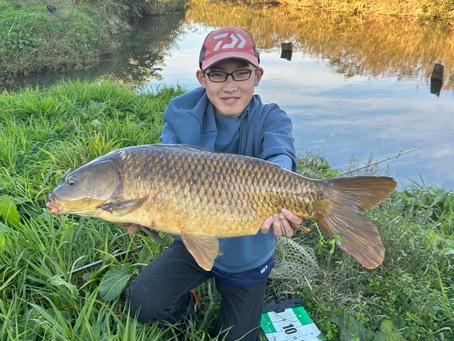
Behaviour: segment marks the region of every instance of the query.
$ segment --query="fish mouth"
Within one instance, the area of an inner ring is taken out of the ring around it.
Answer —
[[[56,201],[52,196],[53,195],[49,195],[49,196],[46,203],[46,207],[52,215],[56,215],[60,214],[63,208],[61,204]]]

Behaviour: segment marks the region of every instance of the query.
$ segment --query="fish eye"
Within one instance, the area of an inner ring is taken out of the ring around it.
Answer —
[[[74,177],[70,177],[72,178],[67,179],[67,184],[70,186],[72,186],[76,184],[76,179]]]

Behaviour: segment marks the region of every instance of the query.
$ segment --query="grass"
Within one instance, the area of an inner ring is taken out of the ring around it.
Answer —
[[[46,8],[47,3],[42,1],[2,1],[0,3],[0,38],[2,42],[0,49],[0,64],[2,68],[0,75],[0,80],[33,73],[83,68],[99,63],[100,56],[113,50],[115,45],[111,35],[125,29],[127,25],[117,23],[108,28],[108,23],[101,15],[105,12],[89,6],[79,6],[70,0],[56,1],[52,2],[57,8],[56,13],[49,13]]]
[[[54,218],[44,209],[46,196],[69,171],[113,149],[132,145],[157,143],[162,125],[162,115],[170,99],[183,92],[180,88],[161,88],[156,93],[140,94],[113,81],[62,83],[46,90],[27,88],[17,93],[4,91],[0,97],[0,340],[175,340],[173,327],[145,326],[130,318],[124,308],[124,289],[146,263],[151,261],[162,251],[162,247],[143,236],[130,237],[119,227],[98,220],[70,217]],[[350,257],[335,248],[335,244],[317,233],[299,234],[296,239],[315,252],[319,270],[298,276],[302,280],[288,281],[273,279],[270,283],[280,297],[301,297],[308,312],[329,340],[449,340],[454,338],[454,225],[454,193],[416,183],[400,192],[367,215],[379,227],[387,251],[384,264],[374,270],[365,270]],[[208,332],[213,323],[219,303],[218,295],[210,282],[198,289],[201,306],[196,320],[189,323],[187,340],[210,340]],[[337,175],[321,157],[308,154],[300,160],[300,168],[306,176],[321,178]],[[77,268],[100,260],[101,264],[82,271],[74,272]],[[111,284],[117,277],[120,284]],[[122,257],[114,256],[126,251]]]

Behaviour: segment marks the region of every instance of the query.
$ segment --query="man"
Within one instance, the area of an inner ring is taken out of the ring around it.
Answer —
[[[205,39],[200,53],[199,66],[196,76],[201,86],[171,101],[164,115],[164,126],[161,139],[164,144],[185,144],[215,151],[245,155],[268,160],[294,172],[297,168],[291,120],[276,104],[263,104],[259,96],[254,94],[255,87],[259,85],[264,72],[260,65],[260,56],[252,37],[248,32],[238,28],[230,27],[211,32]],[[143,323],[164,322],[175,323],[182,320],[193,311],[197,300],[193,290],[208,279],[215,277],[216,287],[222,298],[220,310],[213,335],[226,331],[226,340],[257,340],[259,336],[261,315],[267,279],[274,264],[273,254],[277,236],[285,235],[291,237],[293,233],[292,224],[300,224],[302,220],[284,208],[280,213],[266,220],[260,232],[253,236],[220,240],[220,250],[223,255],[218,256],[211,271],[206,271],[199,267],[180,240],[176,238],[171,246],[145,268],[127,291],[127,301],[131,314]],[[274,233],[269,231],[272,226]]]

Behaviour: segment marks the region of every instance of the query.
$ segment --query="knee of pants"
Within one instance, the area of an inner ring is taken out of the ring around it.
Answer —
[[[146,292],[135,290],[133,283],[126,291],[126,307],[129,311],[130,316],[137,319],[140,323],[152,323],[157,322],[163,319],[165,314],[160,307],[162,306],[157,302],[153,304]]]
[[[188,293],[184,296],[180,297],[176,299],[148,289],[140,285],[138,285],[133,281],[131,285],[127,290],[126,295],[126,307],[129,311],[130,316],[137,319],[140,323],[144,323],[166,322],[175,323],[183,319],[188,314],[190,306],[189,303],[191,295]]]

